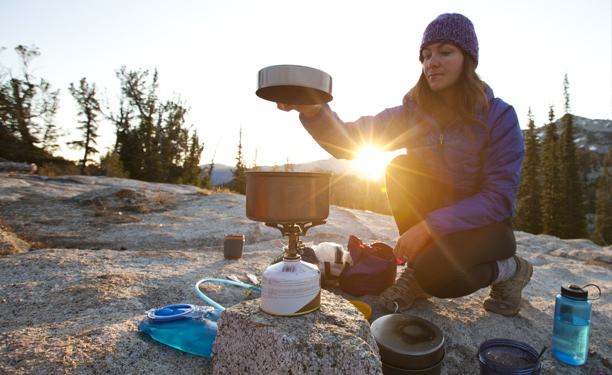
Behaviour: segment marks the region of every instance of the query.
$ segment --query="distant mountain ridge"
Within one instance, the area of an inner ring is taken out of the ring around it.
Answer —
[[[612,120],[590,119],[578,116],[574,116],[574,125],[576,129],[575,140],[577,147],[581,149],[585,149],[603,155],[607,154],[612,146]],[[293,164],[294,171],[299,172],[306,172],[316,170],[330,171],[337,174],[348,173],[365,178],[363,172],[358,169],[353,161],[340,159],[330,158],[301,164]],[[212,185],[219,185],[232,180],[232,171],[236,167],[220,164],[215,164],[211,178]],[[536,129],[541,141],[543,138],[545,130],[545,125]],[[563,121],[564,116],[555,122],[559,132],[562,130]],[[267,171],[271,170],[273,166],[261,166],[262,170]],[[280,165],[279,170],[284,172],[284,165]],[[206,168],[208,165],[200,166]]]
[[[573,122],[575,129],[575,143],[579,149],[584,149],[604,155],[607,154],[612,146],[612,120],[590,119],[573,115]],[[562,131],[564,118],[568,115],[565,115],[557,120],[555,124],[559,133]],[[545,125],[536,129],[539,138],[542,140],[546,129]]]
[[[322,160],[299,164],[293,164],[293,170],[296,172],[309,172],[315,170],[319,170],[328,171],[339,174],[348,173],[363,177],[363,173],[356,167],[353,161],[341,159],[330,158]],[[219,185],[228,182],[233,178],[232,172],[237,167],[221,164],[215,164],[213,170],[211,178],[211,182],[213,186]],[[271,166],[259,166],[264,171],[269,171],[274,168]],[[279,166],[279,171],[284,171],[284,164]],[[200,166],[207,169],[208,165],[207,165]]]

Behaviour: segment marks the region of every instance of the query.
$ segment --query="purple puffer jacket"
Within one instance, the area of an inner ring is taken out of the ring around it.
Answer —
[[[488,87],[489,113],[484,121],[489,131],[488,140],[485,130],[476,125],[469,126],[471,138],[458,118],[450,123],[443,132],[433,118],[427,115],[416,116],[418,110],[414,102],[408,100],[401,106],[386,109],[375,116],[360,117],[357,121],[344,123],[326,104],[319,113],[311,119],[300,115],[303,126],[322,147],[336,158],[351,159],[355,157],[354,151],[367,144],[386,145],[387,152],[404,148],[417,156],[428,169],[454,189],[454,197],[446,197],[447,206],[429,213],[426,219],[433,234],[441,235],[478,228],[513,217],[514,199],[518,189],[524,152],[524,140],[514,108],[495,96]]]

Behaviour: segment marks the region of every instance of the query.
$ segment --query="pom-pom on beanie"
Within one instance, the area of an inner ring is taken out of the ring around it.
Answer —
[[[424,48],[433,43],[451,43],[456,45],[473,58],[477,66],[478,64],[478,42],[474,27],[471,21],[466,17],[457,13],[447,13],[439,16],[428,25],[424,33],[419,53],[419,60],[423,62],[422,52]]]

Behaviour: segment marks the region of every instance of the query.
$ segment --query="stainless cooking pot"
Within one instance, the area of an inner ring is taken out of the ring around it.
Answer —
[[[246,215],[250,220],[272,223],[287,224],[317,222],[324,220],[329,216],[329,191],[331,173],[287,172],[248,171],[246,175],[247,184],[246,191]]]
[[[379,351],[383,365],[383,373],[387,375],[392,374],[417,374],[440,375],[441,365],[445,354],[443,334],[437,326],[425,319],[415,316],[400,314],[389,314],[376,319],[371,326],[372,333],[378,345]]]
[[[331,94],[332,90],[332,79],[330,75],[320,70],[308,67],[295,65],[275,65],[260,70],[258,76],[258,88],[255,94],[263,99],[279,103],[298,105],[307,105],[327,103],[333,99]]]

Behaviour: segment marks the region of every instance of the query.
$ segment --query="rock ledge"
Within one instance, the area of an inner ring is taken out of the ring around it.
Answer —
[[[323,289],[321,299],[321,308],[314,312],[300,316],[284,317],[270,315],[260,310],[260,299],[252,300],[230,307],[223,312],[218,322],[218,333],[213,350],[213,374],[338,374],[383,374],[376,342],[373,337],[368,323],[355,307],[344,299]]]

